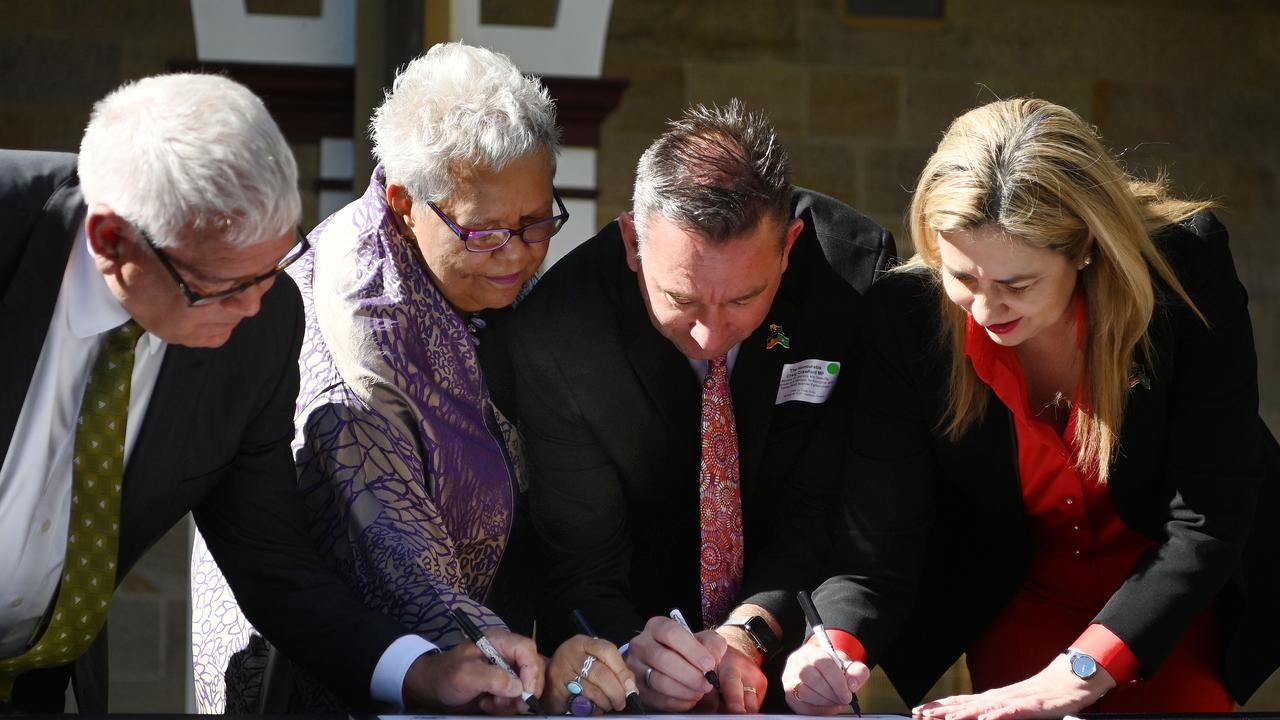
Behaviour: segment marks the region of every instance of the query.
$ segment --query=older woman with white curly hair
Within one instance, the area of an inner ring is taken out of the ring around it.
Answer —
[[[523,76],[507,57],[484,49],[452,43],[437,45],[402,69],[370,125],[378,164],[365,195],[322,222],[309,236],[316,251],[290,271],[303,293],[306,320],[294,446],[299,481],[319,548],[366,602],[416,632],[422,643],[405,647],[402,663],[475,651],[451,613],[459,608],[490,636],[531,632],[533,605],[532,561],[526,541],[525,463],[518,434],[495,400],[486,376],[502,370],[502,319],[527,289],[568,212],[552,185],[559,140],[552,101],[537,79]],[[218,711],[317,710],[334,705],[329,694],[298,672],[271,673],[270,686],[258,691],[263,665],[290,667],[289,662],[267,662],[261,640],[252,639],[210,566],[197,547],[197,570],[193,573],[198,695],[203,709]],[[564,642],[546,668],[545,707],[584,714],[622,708],[636,684],[613,644],[581,635]],[[476,688],[455,698],[461,710],[514,711],[518,703]],[[526,691],[538,694],[543,688],[519,667]]]

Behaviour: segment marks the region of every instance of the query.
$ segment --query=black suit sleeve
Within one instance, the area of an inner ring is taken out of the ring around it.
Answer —
[[[840,356],[843,360],[842,376],[808,437],[797,463],[787,474],[782,484],[781,504],[776,515],[778,519],[759,558],[746,569],[742,590],[743,602],[758,605],[769,611],[782,624],[785,646],[797,646],[802,639],[804,623],[795,595],[798,590],[809,589],[827,577],[839,523],[838,504],[831,501],[841,493],[841,481],[845,473],[851,411],[862,362],[864,340],[859,336],[866,304],[864,300],[850,308],[845,308],[830,325],[828,332],[833,335],[846,335],[849,341]],[[873,251],[867,251],[867,260],[850,263],[877,277],[887,270],[894,257],[894,241],[891,233],[878,229]]]
[[[1146,675],[1152,674],[1194,618],[1205,609],[1236,569],[1251,527],[1262,470],[1262,435],[1258,432],[1256,359],[1246,292],[1238,280],[1228,246],[1226,229],[1206,212],[1193,220],[1194,234],[1182,232],[1185,256],[1174,260],[1182,284],[1208,322],[1208,326],[1176,300],[1173,317],[1176,346],[1160,350],[1172,354],[1173,375],[1162,379],[1169,383],[1163,463],[1142,493],[1166,504],[1162,543],[1146,553],[1095,619],[1128,643]]]
[[[253,348],[260,353],[255,359],[273,370],[256,374],[263,379],[257,386],[233,389],[261,397],[243,434],[231,468],[194,513],[197,524],[249,621],[287,655],[313,672],[348,702],[367,704],[373,669],[388,645],[407,631],[391,620],[365,607],[343,582],[324,565],[307,536],[305,516],[296,485],[291,445],[294,406],[299,384],[297,362],[304,325],[297,290],[286,278],[280,278],[268,297],[276,302],[270,307],[264,302],[267,326],[260,328]]]
[[[814,424],[796,465],[784,480],[775,516],[777,521],[767,535],[756,535],[765,539],[766,545],[754,562],[744,569],[741,603],[761,606],[776,619],[783,630],[783,648],[795,648],[804,637],[804,620],[795,596],[799,590],[810,590],[826,576],[833,546],[834,498],[839,495],[852,387],[857,377],[857,368],[846,359],[842,373],[847,373],[848,382],[838,382],[825,406],[821,418]]]
[[[922,352],[909,310],[937,304],[937,296],[915,278],[894,274],[876,284],[868,295],[861,335],[863,354],[845,447],[847,459],[840,496],[834,554],[835,574],[818,588],[813,598],[827,626],[851,632],[864,645],[869,665],[876,663],[913,605],[934,511],[934,476],[927,406],[911,361]]]

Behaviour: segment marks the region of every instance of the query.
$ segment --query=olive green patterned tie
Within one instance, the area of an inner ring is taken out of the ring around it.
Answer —
[[[105,622],[116,575],[125,434],[135,345],[143,330],[132,320],[106,334],[88,379],[77,421],[74,444],[71,506],[63,573],[52,615],[39,639],[23,654],[0,661],[0,703],[10,700],[14,680],[26,671],[63,665],[73,661],[88,649]]]

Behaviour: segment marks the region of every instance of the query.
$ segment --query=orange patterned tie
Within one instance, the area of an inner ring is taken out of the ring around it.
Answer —
[[[703,625],[709,628],[722,623],[731,609],[741,584],[743,569],[743,542],[741,498],[739,484],[739,449],[731,398],[727,380],[726,355],[710,361],[707,375],[703,382],[701,427],[702,445],[699,490],[700,494],[701,566],[700,584]]]

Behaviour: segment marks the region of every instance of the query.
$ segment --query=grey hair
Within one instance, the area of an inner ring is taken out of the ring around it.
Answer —
[[[479,165],[498,171],[514,160],[544,150],[554,171],[560,141],[553,102],[537,77],[523,76],[507,56],[487,49],[455,43],[439,43],[402,69],[369,123],[374,155],[385,168],[388,180],[403,184],[415,201],[440,202],[454,190],[454,174],[458,169]]]
[[[644,152],[638,164],[633,197],[633,214],[640,239],[650,219],[656,212],[680,228],[719,243],[753,229],[764,217],[783,221],[789,216],[792,191],[790,156],[764,112],[750,112],[736,97],[724,106],[697,105],[686,110],[682,118],[670,123],[670,128]]]
[[[212,237],[234,246],[249,246],[281,236],[300,222],[301,202],[297,186],[297,167],[291,150],[261,100],[245,87],[223,76],[203,74],[169,74],[126,83],[95,104],[81,142],[78,167],[84,198],[89,205],[101,203],[144,231],[160,246],[173,246],[186,237]]]

